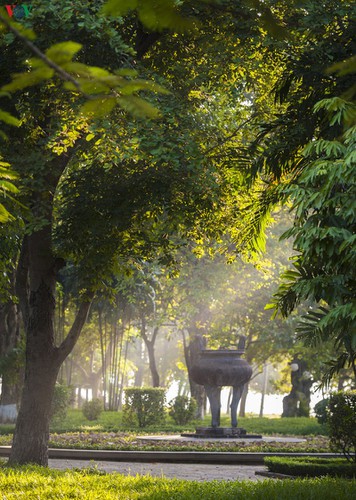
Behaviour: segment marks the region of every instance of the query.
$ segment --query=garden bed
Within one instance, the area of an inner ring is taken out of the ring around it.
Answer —
[[[317,436],[305,437],[305,442],[295,443],[288,443],[276,441],[269,442],[255,441],[245,441],[213,442],[209,441],[205,442],[191,440],[183,442],[170,439],[157,441],[153,441],[149,439],[145,440],[144,436],[126,432],[102,432],[86,430],[82,432],[54,433],[50,435],[49,447],[54,448],[68,448],[79,449],[137,451],[182,451],[231,452],[280,452],[303,453],[326,453],[330,451],[328,438],[321,436]],[[11,445],[12,439],[12,435],[0,435],[0,446]]]

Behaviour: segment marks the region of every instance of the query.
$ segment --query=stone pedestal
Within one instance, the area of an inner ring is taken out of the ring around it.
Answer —
[[[185,437],[206,438],[212,438],[223,439],[227,438],[258,439],[262,439],[262,435],[251,434],[247,434],[246,430],[242,428],[236,427],[215,427],[217,428],[209,427],[196,427],[196,434],[181,434]]]

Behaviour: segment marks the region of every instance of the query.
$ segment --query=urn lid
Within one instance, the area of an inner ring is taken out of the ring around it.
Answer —
[[[243,355],[245,351],[244,349],[214,349],[216,350],[210,349],[203,349],[198,353],[202,356],[207,357],[241,357],[242,353]]]

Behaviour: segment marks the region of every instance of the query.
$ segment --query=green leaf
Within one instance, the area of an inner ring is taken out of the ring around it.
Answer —
[[[0,190],[2,190],[14,193],[18,193],[19,191],[17,187],[13,184],[10,182],[6,180],[0,179]]]
[[[122,16],[131,10],[137,10],[138,17],[145,27],[153,31],[161,31],[165,29],[169,29],[175,32],[183,32],[194,27],[197,23],[180,15],[177,7],[178,3],[174,0],[109,0],[103,8],[103,13],[116,16]]]
[[[124,85],[122,86],[121,93],[126,95],[131,94],[137,91],[144,90],[155,92],[163,94],[170,94],[170,91],[169,91],[160,85],[152,81],[143,80],[137,79],[138,80],[125,81]]]
[[[46,52],[46,56],[54,62],[59,65],[72,60],[72,58],[82,49],[82,45],[78,43],[70,41],[62,42],[54,45],[49,48]]]
[[[4,223],[8,221],[8,220],[12,218],[11,214],[6,210],[4,206],[0,203],[0,223]]]
[[[2,87],[2,90],[7,91],[13,92],[19,90],[38,84],[53,77],[54,73],[54,70],[43,63],[42,63],[41,67],[31,72],[21,73],[13,75],[13,80],[8,84]]]
[[[1,110],[0,111],[0,121],[2,121],[10,125],[17,126],[15,127],[19,126],[20,122],[17,118],[13,116],[9,113],[5,111]]]
[[[103,12],[110,15],[117,16],[123,16],[128,12],[137,8],[138,4],[138,0],[108,0],[105,4],[103,8]]]
[[[86,102],[81,108],[81,114],[91,116],[95,118],[101,118],[109,114],[116,105],[116,99],[111,97],[106,98],[102,98],[96,99],[91,99]]]
[[[123,96],[117,99],[118,102],[121,107],[130,113],[136,116],[141,117],[159,118],[161,115],[160,111],[155,107],[143,99],[136,96]]]
[[[353,56],[344,61],[338,62],[329,67],[326,72],[328,74],[336,73],[338,76],[342,76],[354,73],[356,72],[356,56]]]
[[[129,77],[135,77],[139,74],[138,73],[137,71],[132,69],[125,68],[123,69],[119,69],[114,71],[114,73],[120,76]]]

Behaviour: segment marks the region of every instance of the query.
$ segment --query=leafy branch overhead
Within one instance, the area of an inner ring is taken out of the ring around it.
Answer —
[[[36,57],[29,59],[27,71],[13,75],[12,81],[0,89],[0,94],[22,90],[28,87],[52,80],[56,75],[64,82],[63,87],[86,98],[87,102],[82,105],[81,113],[101,118],[118,106],[134,115],[155,118],[160,116],[159,110],[137,94],[141,91],[165,93],[167,90],[153,82],[137,78],[137,71],[127,69],[111,72],[105,69],[80,63],[74,59],[83,47],[79,43],[68,41],[52,45],[47,51],[43,52],[32,42],[36,37],[34,31],[8,18],[4,8],[0,8],[0,32],[10,31],[27,46]],[[167,30],[177,33],[193,30],[201,25],[194,15],[199,9],[194,0],[179,1],[173,0],[109,0],[102,6],[102,14],[121,18],[133,10],[146,30],[157,33]],[[243,4],[256,13],[262,28],[267,30],[271,36],[277,39],[288,38],[289,33],[268,6],[259,0],[243,0]],[[18,119],[4,111],[0,110],[0,121],[16,126],[20,125]],[[184,7],[188,8],[193,15],[188,16],[181,12]],[[208,5],[215,5],[219,8],[219,3],[214,1],[204,1]]]
[[[136,78],[137,72],[133,70],[125,69],[118,70],[112,73],[105,69],[84,64],[73,60],[82,48],[81,44],[70,41],[58,43],[50,47],[44,54],[28,37],[35,38],[34,33],[27,30],[23,35],[22,28],[18,24],[6,19],[4,15],[0,13],[0,21],[37,56],[28,60],[29,71],[12,75],[12,81],[1,88],[2,93],[11,93],[51,80],[56,76],[62,79],[64,88],[79,94],[87,100],[81,107],[81,114],[101,117],[109,113],[117,105],[135,115],[156,118],[160,115],[159,111],[146,100],[137,95],[139,91],[149,91],[167,93],[167,90],[154,82]],[[1,111],[0,119],[17,125],[17,120]]]

